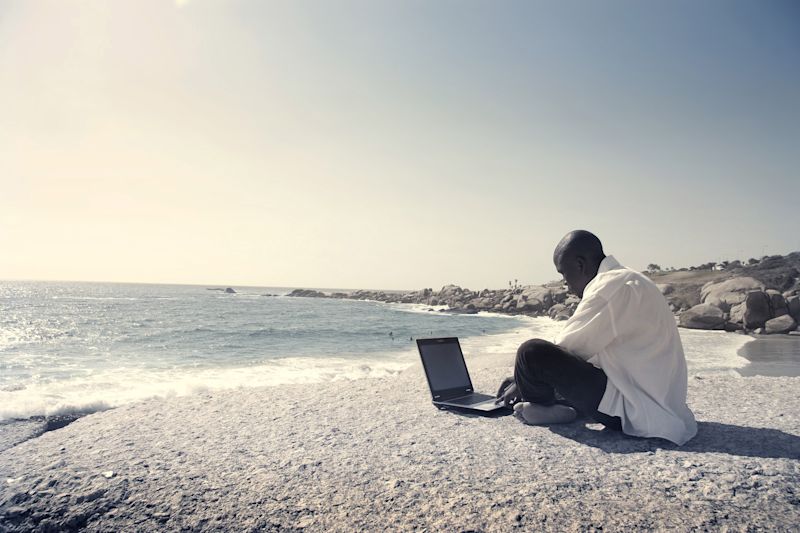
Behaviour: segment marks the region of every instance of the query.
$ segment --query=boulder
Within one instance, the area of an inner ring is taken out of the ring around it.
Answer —
[[[724,329],[726,321],[723,312],[719,307],[709,304],[699,304],[680,314],[679,323],[681,327],[693,329],[718,330]]]
[[[667,295],[671,294],[674,290],[674,286],[671,284],[656,284],[656,286],[662,294],[666,296]]]
[[[450,284],[443,287],[439,292],[439,299],[446,299],[455,296],[460,295],[465,291],[460,287],[456,285]]]
[[[774,318],[789,314],[787,304],[781,292],[774,290],[767,290],[766,292],[770,298],[770,304],[771,316]]]
[[[309,289],[296,289],[287,294],[287,296],[292,297],[304,297],[323,298],[327,296],[322,292]]]
[[[554,302],[552,289],[540,286],[529,286],[524,288],[521,294],[517,298],[517,309],[526,312],[536,312],[543,311],[550,308]],[[562,297],[566,298],[566,292],[564,292]]]
[[[752,291],[748,293],[744,302],[743,324],[746,329],[754,329],[763,327],[766,321],[771,318],[770,303],[770,298],[765,291]]]
[[[743,323],[744,314],[745,308],[745,302],[735,305],[730,308],[729,318],[730,322],[741,324]]]
[[[549,309],[548,314],[552,320],[553,319],[559,314],[567,310],[568,309],[566,305],[562,304],[555,304]]]
[[[519,299],[516,304],[516,309],[519,311],[536,313],[544,310],[544,307],[541,301],[534,299],[529,300]]]
[[[800,322],[800,296],[794,295],[787,298],[787,304],[788,314],[798,322]]]
[[[786,314],[766,321],[764,329],[766,333],[771,334],[787,333],[797,328],[797,323],[790,315]]]
[[[508,312],[516,309],[517,301],[515,300],[511,300],[506,302],[502,305],[502,310]]]
[[[714,305],[718,307],[724,311],[728,311],[732,306],[744,302],[748,292],[755,290],[763,290],[764,286],[761,282],[751,277],[737,277],[720,282],[713,283],[707,283],[701,290],[701,302]]]
[[[551,295],[553,303],[561,303],[565,302],[569,295],[568,287],[561,285],[563,286],[551,287],[549,288]]]

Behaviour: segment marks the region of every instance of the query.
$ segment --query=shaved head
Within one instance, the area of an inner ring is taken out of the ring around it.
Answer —
[[[556,247],[553,254],[553,261],[557,269],[563,276],[571,292],[581,297],[586,286],[597,274],[598,269],[605,256],[601,242],[593,233],[585,230],[574,230],[563,237]]]
[[[565,235],[558,244],[555,249],[553,259],[557,266],[560,258],[581,256],[591,261],[596,261],[598,265],[605,257],[601,242],[597,236],[590,232],[585,230],[574,230]]]

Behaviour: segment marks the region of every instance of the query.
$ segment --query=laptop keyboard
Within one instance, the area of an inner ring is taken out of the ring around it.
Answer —
[[[462,405],[471,405],[494,399],[495,397],[479,393],[475,393],[470,395],[458,398],[453,399],[445,400],[444,401],[451,404]]]

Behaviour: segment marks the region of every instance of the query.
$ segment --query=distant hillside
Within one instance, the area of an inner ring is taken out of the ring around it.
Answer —
[[[653,270],[645,272],[656,284],[673,286],[667,298],[679,309],[691,307],[700,303],[700,290],[707,282],[717,282],[736,277],[750,276],[761,282],[768,288],[786,292],[800,290],[800,252],[793,252],[785,256],[778,255],[766,256],[759,260],[751,259],[746,265],[739,262],[708,263],[700,266],[665,271]]]

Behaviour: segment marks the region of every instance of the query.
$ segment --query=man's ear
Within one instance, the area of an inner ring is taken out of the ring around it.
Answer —
[[[586,274],[586,268],[588,264],[585,258],[581,256],[577,256],[575,260],[577,265],[580,272]]]

